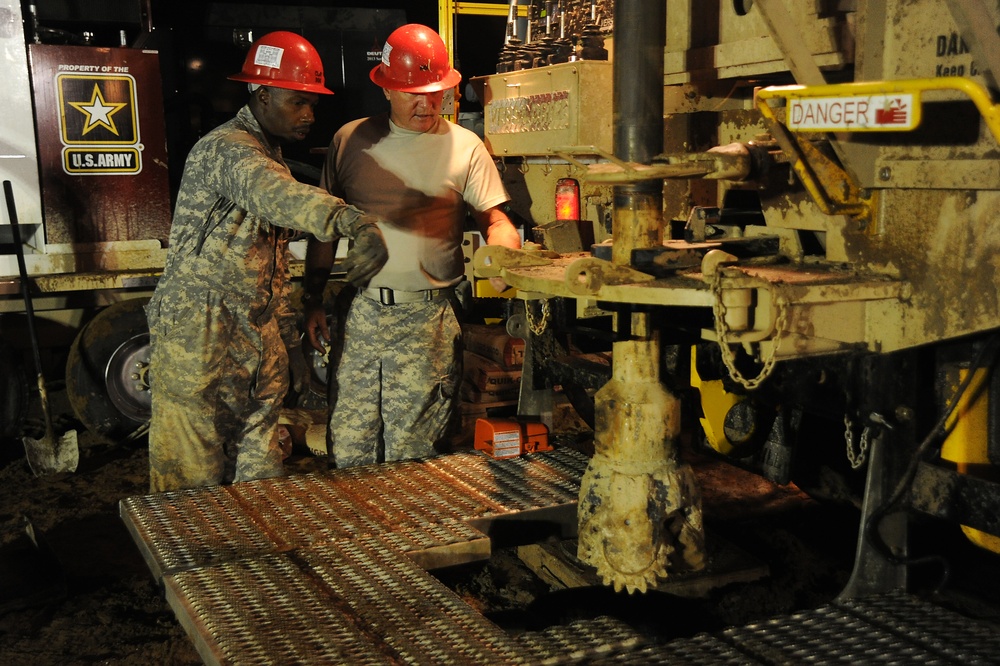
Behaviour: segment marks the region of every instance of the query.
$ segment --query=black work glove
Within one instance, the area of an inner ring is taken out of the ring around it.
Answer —
[[[354,237],[352,245],[343,263],[343,268],[347,271],[346,280],[355,287],[362,287],[374,277],[384,265],[388,258],[388,253],[382,233],[376,225],[370,224],[360,228]]]

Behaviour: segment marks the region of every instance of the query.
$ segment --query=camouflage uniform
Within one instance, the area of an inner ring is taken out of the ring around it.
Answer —
[[[187,160],[172,223],[169,250],[163,276],[147,308],[152,348],[152,412],[149,439],[151,492],[276,476],[282,474],[282,457],[277,440],[277,415],[288,386],[288,348],[299,344],[287,296],[290,289],[286,248],[293,228],[328,240],[342,235],[351,236],[373,219],[321,189],[297,182],[282,159],[280,148],[269,144],[248,106],[241,109],[235,118],[209,133],[194,146]]]
[[[388,262],[354,298],[347,316],[342,354],[336,380],[338,389],[329,422],[329,448],[338,467],[430,456],[444,443],[457,406],[456,399],[461,377],[461,329],[450,299],[454,286],[464,279],[463,232],[467,208],[482,212],[509,200],[492,159],[476,134],[442,119],[432,130],[422,133],[398,128],[384,114],[348,123],[334,134],[320,185],[380,218],[379,226],[388,246]]]
[[[449,299],[444,294],[435,301],[386,305],[359,294],[354,299],[344,333],[345,345],[337,375],[340,391],[329,431],[336,465],[346,467],[377,462],[425,457],[436,454],[435,445],[441,443],[454,417],[461,372],[461,329]]]

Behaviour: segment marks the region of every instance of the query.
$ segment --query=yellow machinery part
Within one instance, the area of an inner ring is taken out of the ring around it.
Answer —
[[[474,296],[477,298],[495,298],[499,297],[506,298],[513,298],[516,294],[516,289],[509,287],[504,292],[497,292],[488,279],[476,278],[474,282]]]
[[[690,378],[691,386],[699,391],[702,410],[703,415],[700,420],[707,444],[716,451],[725,455],[730,455],[736,447],[727,438],[724,431],[725,417],[732,407],[742,400],[742,396],[728,392],[724,388],[722,380],[703,380],[698,373],[696,359],[696,348],[692,346],[691,353],[691,373]]]
[[[947,425],[948,434],[942,447],[941,458],[955,463],[959,473],[975,473],[975,469],[990,465],[988,454],[988,420],[989,393],[983,385],[988,380],[989,372],[985,369],[977,369],[971,383],[960,400]],[[977,546],[1000,554],[1000,537],[995,536],[967,526],[961,525],[962,529],[968,539]],[[958,383],[963,382],[968,373],[969,369],[959,369]]]

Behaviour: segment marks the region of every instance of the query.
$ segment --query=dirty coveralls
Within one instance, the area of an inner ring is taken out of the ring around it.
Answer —
[[[336,381],[338,388],[328,427],[329,448],[337,467],[431,456],[445,440],[454,417],[461,376],[461,329],[452,304],[453,287],[464,278],[463,235],[467,206],[482,212],[509,200],[495,165],[479,137],[465,128],[443,120],[426,133],[396,127],[385,114],[348,123],[334,135],[320,185],[378,218],[388,249],[388,262],[351,303],[344,327],[344,344]]]
[[[279,411],[289,383],[287,350],[299,344],[288,296],[289,286],[287,243],[295,229],[329,240],[344,235],[353,237],[361,224],[372,219],[321,189],[296,181],[283,161],[280,147],[270,145],[247,105],[234,118],[206,135],[194,146],[187,159],[175,209],[165,270],[147,309],[152,349],[151,363],[150,490],[155,492],[276,476],[282,474],[282,455],[276,434]]]

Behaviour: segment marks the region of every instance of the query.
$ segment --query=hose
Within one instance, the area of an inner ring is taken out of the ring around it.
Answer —
[[[960,383],[943,413],[918,446],[910,460],[907,467],[890,496],[872,512],[865,524],[863,536],[879,553],[891,563],[900,566],[913,566],[937,562],[942,568],[941,580],[934,588],[933,592],[938,593],[944,588],[950,577],[950,567],[946,558],[940,555],[930,555],[918,557],[906,557],[895,554],[881,537],[879,530],[882,521],[890,514],[897,510],[903,498],[910,490],[921,462],[939,454],[943,435],[949,420],[975,377],[975,370],[982,368],[992,368],[996,361],[997,352],[1000,347],[1000,336],[994,335],[984,344],[975,357],[969,371]]]

